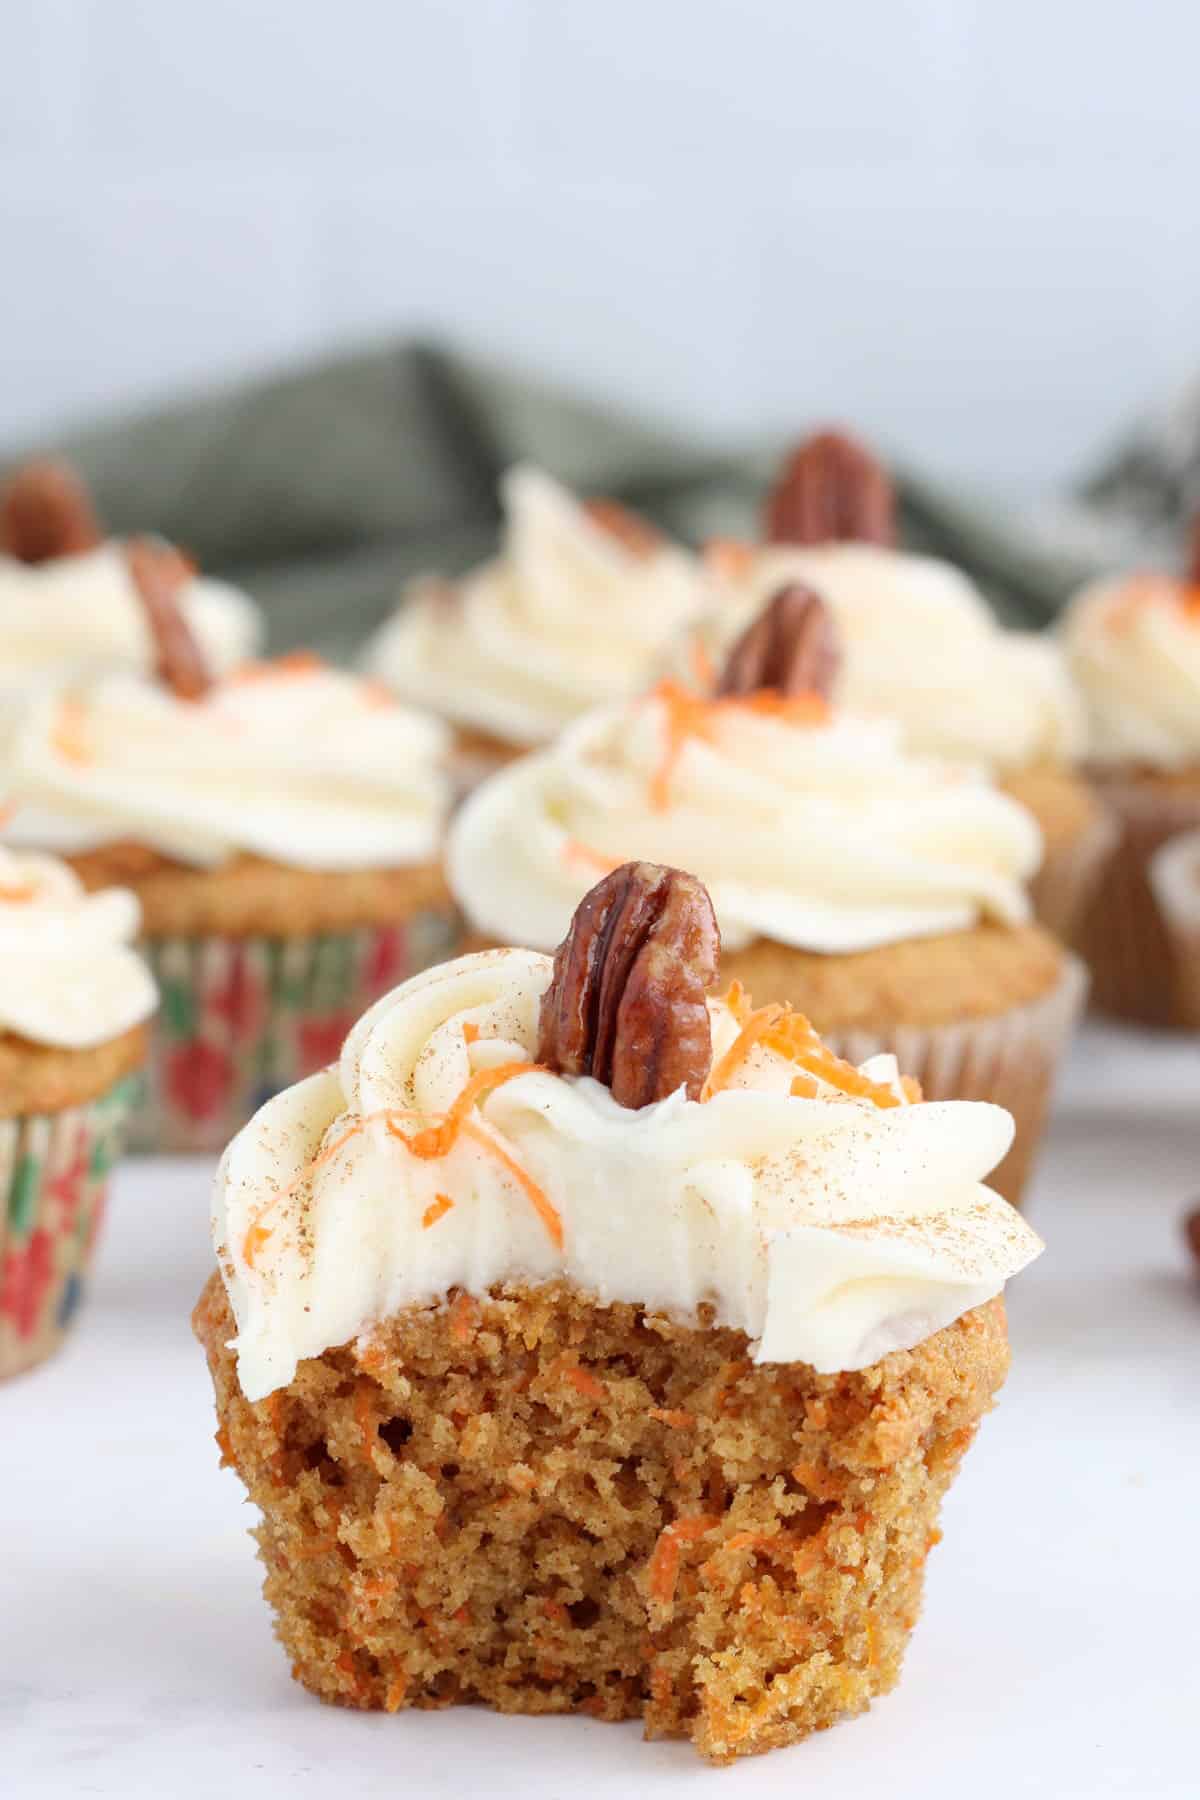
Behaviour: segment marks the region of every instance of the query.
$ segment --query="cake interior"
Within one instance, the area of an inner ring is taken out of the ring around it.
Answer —
[[[359,1340],[301,1364],[291,1385],[252,1405],[242,1395],[228,1342],[236,1327],[215,1274],[195,1311],[216,1387],[220,1447],[262,1513],[257,1534],[278,1635],[301,1682],[324,1700],[359,1708],[439,1707],[478,1701],[507,1712],[582,1712],[604,1720],[642,1718],[648,1736],[686,1736],[712,1761],[768,1750],[860,1712],[895,1683],[919,1603],[941,1499],[1008,1366],[1003,1304],[994,1300],[924,1342],[855,1373],[823,1376],[802,1365],[752,1365],[745,1336],[702,1320],[688,1326],[625,1304],[605,1306],[568,1285],[509,1286],[399,1313]]]

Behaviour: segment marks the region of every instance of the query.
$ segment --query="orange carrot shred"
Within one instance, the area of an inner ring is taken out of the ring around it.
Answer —
[[[443,1193],[438,1193],[433,1201],[425,1210],[422,1217],[422,1229],[428,1229],[453,1208],[454,1202],[450,1197]]]
[[[450,1308],[450,1335],[455,1342],[462,1343],[469,1342],[475,1334],[480,1315],[480,1310],[474,1298],[465,1292],[460,1291],[456,1296]]]
[[[574,838],[567,838],[563,845],[563,859],[568,862],[576,861],[584,863],[604,874],[610,873],[619,864],[612,857]]]
[[[409,1684],[409,1678],[407,1673],[400,1673],[390,1682],[385,1695],[385,1710],[393,1714],[402,1706]]]
[[[660,1534],[649,1562],[649,1590],[652,1598],[664,1604],[672,1602],[676,1588],[682,1544],[700,1539],[719,1524],[719,1520],[710,1514],[678,1519],[666,1526]]]
[[[647,1415],[672,1428],[681,1429],[689,1429],[695,1426],[695,1415],[687,1410],[679,1409],[650,1408]]]
[[[564,1377],[570,1385],[583,1395],[594,1400],[602,1400],[606,1398],[606,1389],[603,1383],[589,1372],[576,1365],[564,1369]]]
[[[51,744],[65,760],[80,766],[90,764],[92,758],[85,740],[84,727],[84,710],[80,701],[71,697],[64,697],[60,702],[57,718],[51,732]]]
[[[250,1224],[245,1234],[242,1247],[243,1259],[248,1268],[253,1268],[258,1252],[273,1234],[273,1229],[258,1222]]]
[[[480,1034],[480,1029],[477,1023],[470,1021],[463,1023],[462,1034],[464,1041],[468,1046],[478,1041]]]
[[[512,1156],[497,1141],[473,1121],[468,1120],[462,1128],[467,1135],[491,1152],[523,1189],[533,1205],[556,1248],[562,1250],[564,1241],[563,1225],[561,1215],[540,1187]]]

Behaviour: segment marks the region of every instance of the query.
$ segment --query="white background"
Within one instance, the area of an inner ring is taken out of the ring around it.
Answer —
[[[355,340],[417,326],[520,359],[712,432],[746,434],[831,412],[852,418],[937,471],[1030,488],[1087,460],[1130,415],[1200,366],[1199,9],[1191,0],[511,0],[3,0],[0,40],[0,444],[21,442],[66,420]]]
[[[609,1796],[782,1800],[810,1794],[845,1800],[1196,1800],[1200,1601],[1196,1498],[1200,1483],[1200,1290],[1180,1242],[1179,1215],[1197,1190],[1197,1041],[1155,1041],[1091,1027],[1078,1042],[1030,1209],[1048,1251],[1010,1290],[1014,1369],[943,1510],[944,1541],[930,1558],[927,1598],[899,1690],[862,1718],[794,1748],[708,1775],[687,1745],[641,1743],[637,1728],[581,1720],[500,1719],[478,1709],[368,1717],[322,1706],[289,1681],[286,1657],[272,1641],[239,1481],[218,1467],[210,1382],[187,1316],[211,1264],[206,1225],[210,1166],[194,1161],[126,1163],[119,1176],[94,1291],[67,1349],[54,1361],[0,1390],[0,1789],[7,1800],[205,1800],[224,1793],[232,1800],[466,1800],[593,1800]]]

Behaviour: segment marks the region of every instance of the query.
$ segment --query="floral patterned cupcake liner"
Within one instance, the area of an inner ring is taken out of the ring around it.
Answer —
[[[263,1103],[284,1088],[336,1060],[346,1033],[370,1003],[407,978],[454,953],[459,933],[458,918],[448,909],[429,909],[399,923],[292,939],[264,937],[158,937],[142,944],[159,987],[162,1004],[152,1030],[146,1097],[131,1126],[130,1146],[143,1151],[218,1152]]]
[[[91,1102],[56,1112],[0,1120],[0,1379],[18,1373],[46,1359],[62,1342],[79,1307],[104,1209],[109,1173],[122,1151],[127,1121],[140,1096],[142,1075],[133,1073]]]

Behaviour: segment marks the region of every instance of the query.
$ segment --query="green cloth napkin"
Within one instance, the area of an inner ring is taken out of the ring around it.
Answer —
[[[612,494],[693,544],[712,534],[754,536],[763,496],[783,445],[730,451],[662,430],[564,392],[554,385],[427,344],[410,343],[364,351],[193,399],[29,450],[55,450],[76,462],[92,486],[103,518],[114,533],[154,528],[194,553],[205,570],[244,585],[264,607],[273,651],[311,643],[334,657],[353,654],[393,607],[403,580],[423,570],[456,572],[479,560],[494,545],[499,525],[497,478],[513,461],[533,460],[585,494]],[[1050,620],[1071,588],[1102,559],[1078,529],[1055,535],[1033,529],[1028,520],[929,483],[902,463],[895,466],[903,540],[965,566],[1008,621],[1038,626]],[[1140,494],[1147,491],[1147,455],[1127,450],[1081,492],[1082,502],[1120,507],[1124,464],[1134,467]]]

